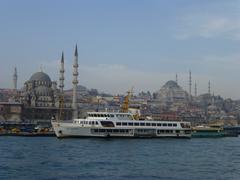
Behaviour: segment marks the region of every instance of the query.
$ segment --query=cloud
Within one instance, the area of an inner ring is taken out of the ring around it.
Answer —
[[[186,15],[181,19],[180,20],[179,29],[176,35],[174,36],[178,39],[183,40],[196,37],[204,38],[208,39],[213,38],[219,38],[235,40],[240,40],[240,18],[238,17],[228,16],[224,16],[205,13],[196,13],[198,14],[193,13],[193,14]]]

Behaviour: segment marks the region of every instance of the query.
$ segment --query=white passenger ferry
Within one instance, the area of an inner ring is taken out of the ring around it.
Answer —
[[[148,137],[156,138],[165,137],[174,137],[191,138],[191,130],[190,123],[186,122],[178,121],[168,121],[146,120],[134,120],[132,113],[121,113],[99,112],[89,112],[87,118],[83,119],[75,119],[71,122],[61,122],[53,120],[52,125],[56,135],[58,138],[69,137],[131,137],[135,138]]]

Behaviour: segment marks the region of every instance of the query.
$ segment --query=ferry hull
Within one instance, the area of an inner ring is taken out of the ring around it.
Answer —
[[[52,125],[55,133],[58,138],[77,137],[100,137],[104,138],[108,137],[129,138],[191,138],[191,134],[179,133],[169,133],[159,134],[157,133],[157,129],[136,128],[132,129],[120,129],[120,132],[115,132],[114,128],[110,129],[111,128],[88,127],[82,127],[77,124],[60,122],[52,122]],[[107,131],[110,130],[110,132]]]

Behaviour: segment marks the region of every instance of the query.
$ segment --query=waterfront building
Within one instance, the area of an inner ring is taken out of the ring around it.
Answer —
[[[6,120],[10,121],[19,122],[22,120],[22,116],[23,104],[16,102],[0,102],[0,123],[2,123],[6,121]]]

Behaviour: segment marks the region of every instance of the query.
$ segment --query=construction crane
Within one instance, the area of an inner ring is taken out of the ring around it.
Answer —
[[[127,91],[127,94],[124,98],[123,104],[121,106],[121,112],[128,113],[129,109],[129,105],[130,99],[133,95],[133,88],[132,86],[131,90]]]

